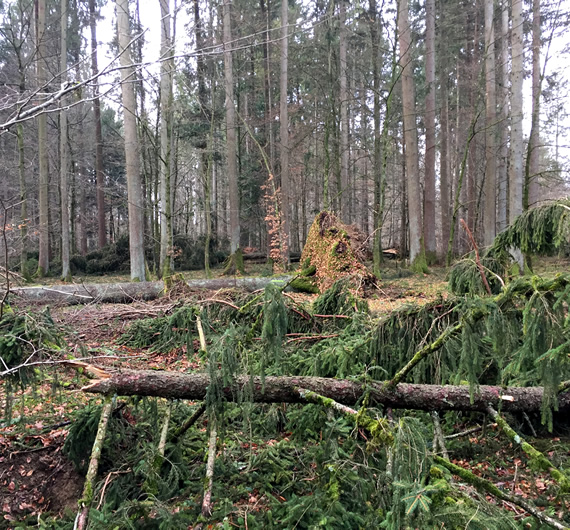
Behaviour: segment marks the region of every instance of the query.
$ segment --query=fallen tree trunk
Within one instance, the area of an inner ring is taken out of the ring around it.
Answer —
[[[514,387],[506,388],[482,385],[472,404],[468,386],[409,384],[401,383],[393,388],[382,382],[366,384],[345,380],[315,377],[274,377],[266,376],[263,387],[260,377],[253,377],[252,401],[263,403],[298,403],[304,401],[299,393],[299,388],[307,389],[346,405],[355,405],[368,392],[370,402],[388,407],[433,411],[456,410],[485,412],[489,406],[500,407],[503,412],[540,411],[543,393],[543,387]],[[175,399],[204,400],[211,378],[205,373],[188,374],[166,371],[124,370],[96,367],[77,361],[68,361],[69,365],[82,368],[99,378],[82,389],[87,392],[105,394],[152,396]],[[225,396],[229,401],[235,401],[250,382],[250,376],[240,376],[234,379],[234,384],[223,389]],[[570,393],[559,394],[559,411],[570,411]]]
[[[96,302],[115,303],[122,303],[137,300],[150,300],[158,298],[164,291],[164,284],[161,280],[156,282],[143,282],[100,284],[67,284],[51,286],[20,287],[11,289],[10,293],[15,300],[30,303],[53,304],[51,303],[79,304]],[[185,283],[192,289],[216,290],[228,288],[236,288],[248,291],[255,291],[263,288],[272,281],[278,281],[285,284],[292,279],[289,275],[276,278],[267,277],[233,278],[225,278],[205,280],[190,280]]]

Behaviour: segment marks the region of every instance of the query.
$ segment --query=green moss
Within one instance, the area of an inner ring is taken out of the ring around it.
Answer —
[[[302,277],[297,277],[291,281],[290,286],[296,291],[314,294],[319,294],[319,289],[310,278]]]

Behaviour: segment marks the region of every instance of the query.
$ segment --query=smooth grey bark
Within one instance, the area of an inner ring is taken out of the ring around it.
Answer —
[[[240,247],[240,205],[238,185],[237,150],[236,123],[234,93],[234,79],[233,70],[232,47],[231,6],[231,0],[224,0],[223,5],[223,46],[225,85],[226,134],[227,146],[227,166],[229,190],[230,225],[230,251],[233,257]]]
[[[61,253],[62,267],[61,278],[65,281],[71,280],[70,263],[70,217],[68,183],[69,162],[68,141],[68,125],[66,103],[67,105],[67,95],[60,100],[60,184],[61,206]],[[62,86],[67,80],[67,38],[68,16],[68,0],[61,0],[60,14],[61,22],[60,74]]]
[[[142,299],[147,300],[155,299],[164,293],[164,285],[163,281],[153,282],[115,283],[109,284],[79,284],[48,286],[20,287],[11,287],[10,292],[14,302],[47,304],[58,303],[71,305],[98,302],[119,303]],[[202,290],[200,289],[213,290],[232,288],[241,289],[251,292],[264,288],[270,283],[274,281],[283,286],[292,280],[292,275],[272,278],[225,278],[205,280],[190,280],[186,282],[191,289]],[[0,298],[5,294],[0,290]]]
[[[37,276],[41,277],[49,273],[49,185],[47,139],[47,115],[42,112],[37,116],[38,140],[39,189],[39,252]],[[37,86],[40,93],[45,91],[47,82],[47,52],[45,40],[46,22],[46,0],[36,0],[36,68]]]
[[[490,246],[496,235],[496,184],[497,180],[496,173],[496,157],[496,76],[495,53],[494,49],[495,43],[494,18],[494,0],[485,0],[485,63],[486,85],[486,117],[485,140],[485,165],[483,231],[483,241],[486,246]]]
[[[411,264],[423,270],[425,258],[422,241],[422,217],[421,198],[419,180],[419,156],[416,117],[415,88],[412,68],[411,41],[411,28],[409,23],[408,6],[408,0],[399,0],[398,19],[398,38],[399,42],[402,90],[402,99],[405,147],[406,177],[409,227],[409,255]]]
[[[144,209],[142,189],[142,183],[140,175],[139,144],[137,135],[135,90],[134,85],[134,71],[131,56],[131,38],[128,0],[116,0],[117,19],[121,73],[121,83],[125,145],[129,225],[129,238],[131,279],[137,281],[144,281],[146,277],[144,249],[144,222],[143,215]]]
[[[513,222],[516,217],[522,213],[523,209],[523,134],[522,126],[523,122],[523,88],[524,72],[522,0],[512,0],[512,59],[511,82],[512,89],[511,100],[511,127],[509,188],[509,223]]]
[[[92,83],[93,97],[93,111],[95,139],[95,163],[96,185],[97,211],[98,235],[98,245],[100,249],[107,244],[105,214],[105,197],[104,193],[105,179],[103,168],[103,145],[101,119],[101,107],[99,91],[98,66],[98,47],[96,25],[97,10],[96,9],[96,0],[89,0],[89,18],[91,38],[91,71],[94,79]]]
[[[435,109],[435,0],[426,0],[426,54],[425,61],[427,93],[425,99],[425,133],[426,139],[424,193],[424,210],[423,233],[425,248],[429,261],[434,260],[436,255],[436,176],[435,172],[436,144]]]
[[[171,37],[171,17],[169,5],[169,0],[159,0],[161,12],[161,51],[160,96],[160,207],[161,214],[160,221],[160,257],[159,266],[162,277],[170,277],[172,264],[171,253],[173,246],[172,213],[171,164],[170,150],[171,146],[172,109],[173,95],[173,60],[169,57],[173,56],[173,43]]]
[[[289,163],[289,130],[288,107],[288,0],[283,0],[281,11],[281,38],[280,71],[280,158],[281,180],[281,202],[282,228],[279,235],[281,240],[281,253],[285,270],[288,268],[290,259],[290,197],[291,193]]]

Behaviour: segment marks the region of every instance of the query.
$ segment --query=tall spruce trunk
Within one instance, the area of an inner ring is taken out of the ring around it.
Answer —
[[[121,82],[124,128],[129,222],[129,236],[131,279],[135,281],[145,281],[146,277],[144,249],[144,208],[139,156],[139,144],[137,134],[135,89],[134,84],[135,80],[130,48],[131,38],[128,0],[116,0],[118,33],[121,70]]]
[[[281,180],[281,197],[282,227],[280,232],[281,244],[281,253],[284,267],[286,271],[288,269],[290,257],[290,196],[291,192],[289,164],[289,130],[288,105],[288,0],[283,0],[281,11],[281,43],[280,66],[280,158]]]
[[[500,48],[501,80],[502,89],[500,93],[500,142],[498,171],[497,175],[498,183],[497,212],[497,231],[500,232],[505,229],[508,223],[508,144],[510,124],[509,105],[509,77],[508,70],[509,54],[508,49],[509,27],[508,14],[509,0],[503,0],[501,7],[501,44]]]
[[[43,112],[37,117],[38,140],[39,184],[39,251],[37,277],[44,277],[49,271],[49,185],[47,139],[47,114]],[[38,92],[44,92],[47,87],[47,65],[46,56],[47,50],[45,41],[46,19],[46,0],[36,0],[36,72]]]
[[[240,238],[240,205],[238,185],[237,150],[236,126],[234,92],[234,82],[232,52],[231,0],[223,0],[223,37],[225,85],[226,134],[227,146],[227,167],[229,190],[230,228],[230,258],[233,262],[231,269],[239,269],[244,266],[239,258]]]
[[[98,67],[98,47],[96,27],[96,0],[89,0],[89,18],[91,38],[91,68],[93,79],[92,85],[93,89],[93,111],[95,139],[95,163],[96,185],[97,211],[98,239],[98,245],[100,249],[107,244],[105,214],[105,197],[104,193],[105,181],[105,177],[103,169],[103,146],[101,116],[101,107],[99,90]]]
[[[160,103],[160,198],[161,207],[160,228],[160,255],[159,268],[163,278],[170,276],[173,263],[171,253],[173,246],[172,215],[171,162],[170,150],[171,144],[170,140],[171,134],[173,89],[172,84],[173,60],[169,57],[173,56],[171,33],[171,18],[168,0],[159,0],[161,12],[161,54]]]
[[[512,0],[512,59],[511,82],[512,89],[511,104],[511,126],[509,190],[509,223],[513,222],[516,217],[522,213],[523,209],[523,132],[522,128],[523,120],[523,86],[524,74],[523,33],[522,0]]]
[[[68,184],[69,161],[68,140],[67,135],[68,131],[67,108],[67,97],[63,97],[60,103],[60,183],[61,205],[61,256],[62,268],[61,277],[63,281],[71,281],[70,260],[70,218]],[[61,0],[61,35],[60,68],[62,86],[67,80],[67,37],[68,15],[68,0]]]
[[[429,263],[436,260],[436,180],[435,170],[436,146],[435,107],[435,0],[426,0],[426,55],[425,59],[427,94],[425,100],[425,131],[426,139],[424,193],[424,211],[423,234],[427,259]]]
[[[352,223],[351,206],[351,200],[349,186],[349,129],[348,106],[347,71],[347,39],[346,16],[346,0],[339,0],[339,63],[340,61],[339,82],[340,114],[340,179],[341,185],[339,206],[340,204],[340,215],[342,220],[347,223]]]
[[[496,232],[496,156],[496,96],[495,53],[494,49],[495,43],[494,18],[494,0],[485,0],[485,63],[486,85],[486,116],[485,139],[485,159],[484,204],[483,227],[483,241],[486,246],[490,246],[495,238]]]
[[[401,70],[403,119],[404,129],[405,153],[409,228],[409,255],[412,268],[418,271],[424,271],[426,267],[425,255],[422,234],[422,212],[419,175],[419,159],[416,114],[415,93],[415,87],[412,68],[412,53],[411,28],[409,23],[408,8],[408,0],[399,0],[398,19],[398,37],[400,52],[400,64]]]
[[[540,150],[540,108],[541,86],[541,69],[540,60],[541,38],[541,7],[540,0],[533,0],[532,5],[532,115],[531,128],[528,147],[527,160],[525,175],[525,188],[523,209],[527,209],[539,200]]]

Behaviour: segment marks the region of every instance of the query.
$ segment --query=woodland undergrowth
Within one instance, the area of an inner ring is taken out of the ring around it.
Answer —
[[[521,448],[513,446],[497,427],[487,428],[488,417],[478,413],[445,413],[441,420],[445,435],[474,424],[482,429],[480,437],[466,436],[445,441],[430,413],[379,408],[365,396],[352,415],[318,404],[253,404],[246,384],[233,402],[227,402],[223,391],[235,376],[301,375],[342,378],[363,382],[392,380],[418,351],[445,336],[438,347],[420,359],[403,378],[414,383],[468,385],[473,396],[481,383],[508,386],[545,386],[541,417],[505,416],[519,433],[540,433],[545,452],[562,477],[570,475],[566,438],[569,424],[557,412],[560,384],[570,378],[570,274],[514,276],[509,252],[514,246],[526,253],[567,252],[567,202],[519,218],[481,258],[480,264],[472,256],[457,264],[450,274],[451,293],[421,306],[409,305],[380,318],[371,315],[365,302],[355,297],[339,281],[311,304],[295,301],[274,284],[255,294],[234,292],[222,299],[204,301],[188,297],[160,316],[133,322],[118,341],[127,347],[162,353],[173,350],[201,358],[201,368],[212,378],[204,404],[146,398],[115,398],[89,516],[90,528],[195,528],[200,524],[218,524],[225,528],[482,528],[544,528],[544,521],[486,494],[464,476],[458,480],[438,459],[444,444],[454,465],[472,470],[486,483],[503,483],[565,528],[570,525],[568,492],[558,486]],[[94,403],[75,415],[64,449],[79,471],[85,473],[102,407]],[[211,515],[203,516],[202,498],[204,494],[209,433],[214,424],[217,429]],[[63,517],[42,519],[43,528],[73,528],[74,513]],[[167,420],[168,434],[164,454],[160,454],[159,433]],[[481,280],[481,263],[491,288],[490,294]],[[203,328],[207,344],[199,345],[199,325]],[[46,343],[60,344],[53,336],[44,335]],[[489,460],[495,464],[485,469],[476,463]]]

